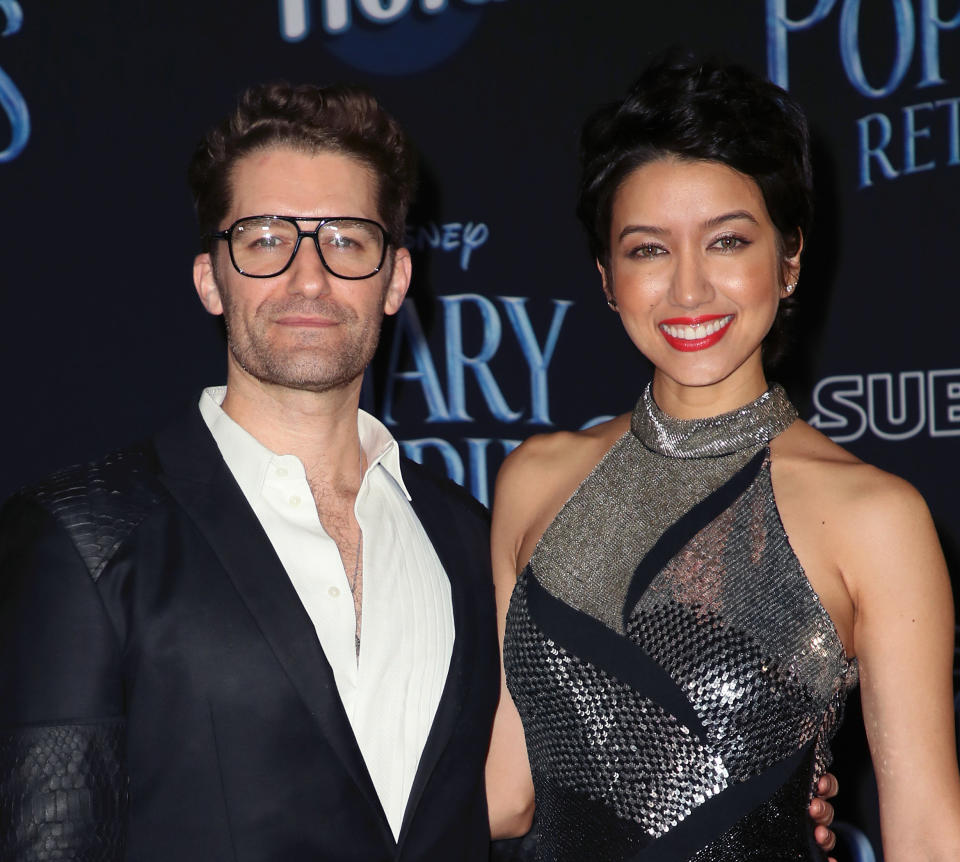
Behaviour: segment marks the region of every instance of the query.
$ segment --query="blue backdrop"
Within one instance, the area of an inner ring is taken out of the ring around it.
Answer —
[[[960,552],[960,500],[956,492],[960,402],[956,201],[960,194],[960,3],[956,0],[747,0],[735,3],[627,3],[615,0],[236,0],[146,2],[0,0],[0,218],[4,251],[2,301],[5,399],[3,495],[61,465],[90,458],[147,434],[225,375],[223,337],[195,300],[189,267],[199,244],[183,173],[195,142],[245,85],[265,80],[366,82],[404,123],[421,150],[423,183],[406,239],[416,258],[412,298],[387,329],[364,393],[365,404],[387,421],[409,455],[450,474],[486,503],[503,455],[532,432],[575,427],[630,408],[650,373],[608,310],[574,217],[576,137],[580,121],[596,104],[619,95],[651,56],[676,43],[741,61],[789,89],[807,109],[816,137],[817,219],[802,269],[800,342],[780,375],[807,419],[863,458],[909,479],[927,496],[954,573]],[[847,857],[868,862],[877,847],[872,780],[855,706],[836,746],[843,789],[839,814],[853,829]]]

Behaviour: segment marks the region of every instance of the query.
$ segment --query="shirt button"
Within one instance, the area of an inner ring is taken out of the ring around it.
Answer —
[[[282,478],[286,477],[288,474],[287,468],[281,466],[276,469],[275,474],[277,477]]]
[[[290,506],[294,507],[299,506],[301,502],[301,498],[297,495],[292,495],[288,501]]]
[[[332,586],[328,588],[328,593],[331,598],[337,598],[340,594],[340,590],[336,586]]]

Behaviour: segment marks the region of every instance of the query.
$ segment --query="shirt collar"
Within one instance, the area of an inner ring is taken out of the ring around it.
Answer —
[[[204,388],[199,401],[200,412],[224,459],[245,494],[259,493],[268,470],[276,460],[292,460],[303,470],[302,462],[295,455],[274,453],[225,413],[221,406],[226,394],[226,385]],[[358,409],[358,431],[361,447],[368,464],[364,479],[378,466],[386,470],[409,501],[411,496],[403,480],[400,468],[399,446],[385,425],[369,413]]]

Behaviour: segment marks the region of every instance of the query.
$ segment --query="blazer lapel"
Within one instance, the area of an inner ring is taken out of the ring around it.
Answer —
[[[161,480],[207,539],[291,682],[371,807],[378,812],[385,838],[393,845],[393,836],[342,705],[331,667],[323,652],[314,627],[273,548],[219,452],[197,409],[188,418],[158,434],[155,441],[163,470]]]
[[[442,501],[431,487],[412,471],[406,470],[403,478],[411,491],[412,505],[431,542],[450,581],[452,598],[455,633],[455,639],[448,672],[438,708],[421,757],[405,810],[398,844],[402,845],[420,799],[433,771],[453,732],[470,686],[469,670],[474,664],[471,657],[475,654],[478,635],[477,621],[470,605],[468,579],[456,574],[470,563],[464,560],[466,544],[453,527]]]

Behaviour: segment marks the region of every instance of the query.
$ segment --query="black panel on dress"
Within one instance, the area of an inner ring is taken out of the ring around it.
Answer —
[[[527,570],[527,600],[531,619],[548,639],[557,641],[581,659],[590,663],[658,703],[699,736],[705,733],[699,717],[673,679],[637,644],[624,638],[587,614],[569,606],[549,593],[540,585],[532,571]]]
[[[623,611],[623,617],[625,628],[633,609],[654,578],[683,548],[696,534],[730,507],[755,479],[764,462],[767,450],[761,450],[741,469],[713,493],[697,503],[683,516],[665,531],[637,567],[629,587]]]

